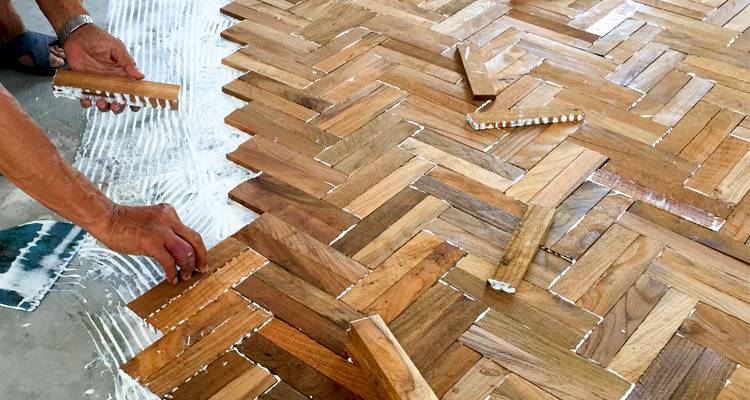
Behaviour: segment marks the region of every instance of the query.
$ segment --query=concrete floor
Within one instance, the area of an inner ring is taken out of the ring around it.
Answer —
[[[87,311],[100,309],[107,301],[103,282],[93,281],[75,291],[54,291],[47,296],[37,310],[31,313],[0,308],[0,366],[4,372],[0,376],[0,397],[10,399],[106,399],[112,391],[112,378],[101,375],[101,368],[92,367],[90,363],[96,355],[93,343],[81,321],[81,315]],[[44,129],[66,159],[72,163],[80,144],[85,125],[84,113],[75,101],[52,98],[50,78],[28,76],[0,69],[0,81],[18,100],[35,121]],[[54,214],[18,190],[4,178],[0,176],[0,229],[42,218],[54,218]],[[28,29],[52,34],[52,29],[34,3],[28,0],[15,0],[16,7],[23,17]],[[106,22],[108,1],[103,0],[84,1],[87,8],[103,27]],[[81,268],[80,261],[74,261],[73,268]]]

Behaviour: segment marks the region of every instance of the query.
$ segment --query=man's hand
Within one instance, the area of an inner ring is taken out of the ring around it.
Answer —
[[[94,25],[85,25],[73,32],[65,42],[64,49],[68,64],[72,70],[107,75],[111,75],[142,80],[145,76],[140,72],[121,41]],[[96,104],[101,111],[107,111],[111,109],[115,114],[124,111],[124,105],[117,103],[110,104],[103,99],[97,99]],[[93,104],[91,99],[83,99],[80,104],[87,108]]]
[[[140,207],[114,206],[108,219],[88,229],[96,238],[109,248],[118,252],[141,255],[152,257],[160,263],[165,271],[167,280],[172,283],[178,283],[176,266],[180,266],[180,277],[184,280],[189,279],[196,268],[201,272],[205,272],[207,264],[207,254],[205,246],[200,236],[181,222],[174,208],[166,204],[160,204],[154,206]]]

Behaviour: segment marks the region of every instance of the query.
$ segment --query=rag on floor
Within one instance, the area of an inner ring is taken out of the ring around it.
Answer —
[[[0,231],[0,306],[33,312],[78,251],[86,235],[84,230],[69,222],[53,221],[36,221]]]

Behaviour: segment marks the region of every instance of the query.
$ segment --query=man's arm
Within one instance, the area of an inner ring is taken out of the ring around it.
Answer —
[[[116,251],[153,257],[162,265],[169,281],[177,283],[176,265],[182,266],[182,279],[188,279],[196,265],[200,271],[205,269],[207,259],[205,247],[199,235],[182,224],[173,208],[167,204],[148,207],[125,207],[114,204],[89,181],[71,166],[65,162],[44,133],[28,116],[5,88],[0,84],[0,172],[25,192],[49,208],[87,230],[108,247]]]

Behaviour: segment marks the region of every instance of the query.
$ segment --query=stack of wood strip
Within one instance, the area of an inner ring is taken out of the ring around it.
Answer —
[[[750,10],[748,1],[681,1],[573,0],[562,1],[418,0],[235,0],[221,10],[239,21],[221,36],[243,46],[223,62],[246,73],[223,88],[247,103],[226,117],[226,122],[249,135],[228,159],[261,175],[234,188],[229,196],[261,216],[210,251],[211,271],[176,286],[162,283],[130,304],[130,308],[165,335],[122,368],[159,396],[182,399],[394,399],[405,392],[381,382],[406,376],[419,391],[443,399],[744,399],[750,391],[750,223],[750,107]],[[473,97],[479,86],[494,98],[492,109],[518,111],[548,107],[582,110],[584,122],[474,130],[465,122],[484,102]],[[486,281],[501,281],[515,293],[493,290]],[[378,315],[381,321],[359,327],[365,317]],[[382,365],[393,362],[400,367],[383,372]],[[462,56],[475,66],[465,69]]]

